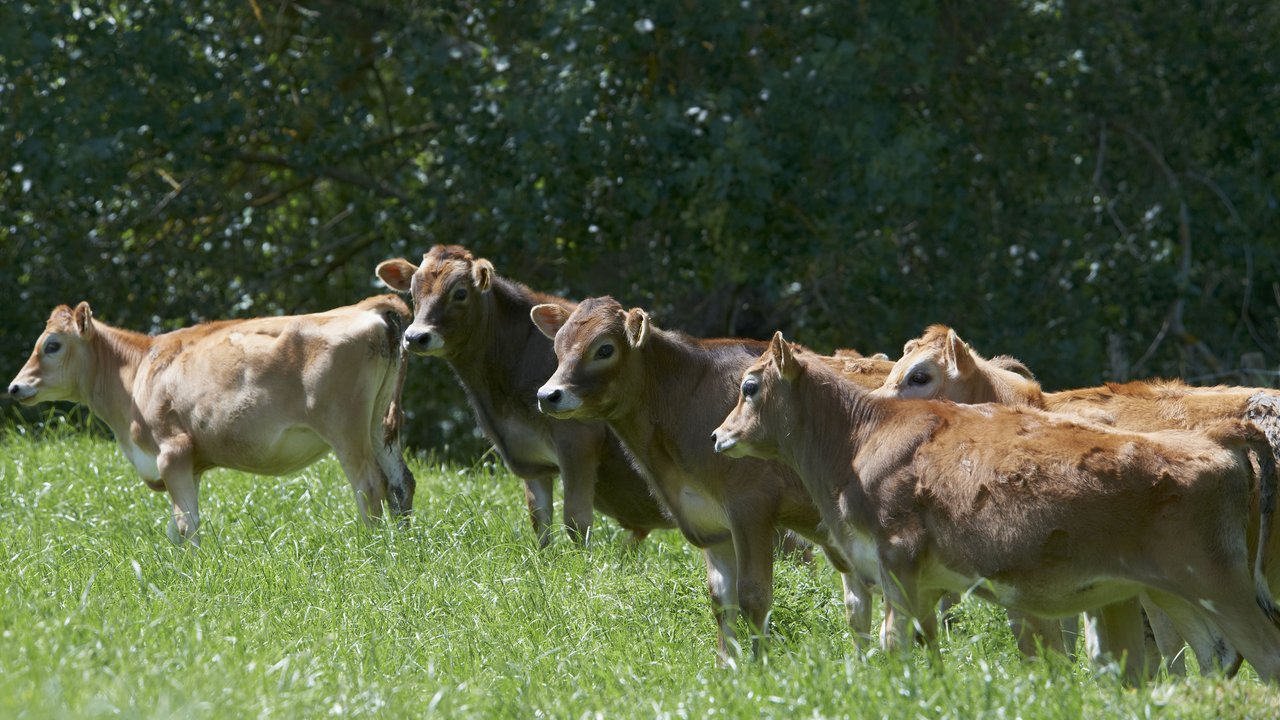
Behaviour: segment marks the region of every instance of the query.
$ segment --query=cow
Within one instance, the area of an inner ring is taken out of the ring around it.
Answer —
[[[8,396],[24,405],[60,400],[81,403],[110,427],[122,451],[151,490],[168,491],[172,510],[168,533],[172,541],[199,544],[199,482],[204,472],[217,466],[274,476],[295,472],[333,450],[354,490],[361,519],[369,522],[381,517],[384,500],[393,516],[408,522],[416,483],[402,456],[400,397],[404,366],[399,338],[409,318],[408,307],[394,295],[385,295],[317,314],[211,322],[152,336],[113,327],[95,319],[89,303],[54,308],[27,362],[8,387]]]
[[[411,294],[415,310],[413,322],[405,331],[403,344],[411,353],[439,357],[447,363],[466,392],[478,424],[511,472],[524,481],[527,505],[536,537],[543,548],[551,542],[554,478],[558,472],[563,484],[564,524],[571,539],[586,543],[593,521],[593,508],[617,520],[636,543],[654,529],[673,526],[636,471],[630,466],[618,442],[601,422],[554,419],[538,412],[536,391],[557,366],[551,342],[528,321],[534,305],[549,303],[572,311],[573,302],[536,291],[498,275],[491,262],[458,245],[437,245],[424,255],[420,266],[399,258],[379,263],[375,273],[388,287]]]
[[[913,620],[932,645],[936,629],[932,608],[941,592],[969,592],[1034,615],[1059,618],[1097,607],[1137,607],[1119,602],[1144,592],[1189,636],[1213,626],[1269,681],[1280,679],[1280,614],[1259,572],[1250,573],[1245,527],[1254,472],[1246,451],[1266,446],[1266,438],[1253,425],[1230,419],[1199,433],[1187,431],[1128,432],[1029,408],[876,397],[839,377],[809,352],[788,342],[778,332],[765,353],[741,374],[738,402],[714,433],[715,450],[732,456],[779,460],[797,470],[838,541],[847,547],[871,543],[877,551],[888,613],[880,639],[885,650],[901,651]],[[1262,481],[1274,492],[1276,468],[1267,462]],[[1140,622],[1133,617],[1114,620],[1131,628]],[[1126,668],[1131,680],[1139,679],[1138,668]]]
[[[1192,430],[1209,428],[1229,419],[1250,422],[1266,434],[1270,442],[1270,463],[1280,457],[1280,392],[1264,388],[1226,387],[1193,387],[1176,380],[1137,381],[1046,393],[1023,363],[1005,355],[984,359],[950,327],[932,324],[921,337],[906,342],[902,356],[875,395],[889,397],[943,398],[963,403],[996,403],[1037,408],[1076,416],[1126,430]],[[1180,651],[1183,639],[1171,632],[1163,616],[1148,606],[1157,643],[1174,673],[1184,672]],[[1271,537],[1264,553],[1253,551],[1257,562],[1263,563],[1273,596],[1280,591],[1280,533],[1266,533]],[[1234,663],[1220,643],[1192,644],[1202,665],[1219,664],[1229,667]],[[1262,507],[1274,504],[1274,498],[1263,497],[1258,486],[1251,507],[1251,542],[1261,534]]]
[[[558,367],[537,392],[539,407],[551,417],[603,420],[616,433],[656,495],[670,511],[686,540],[703,550],[712,607],[717,624],[719,659],[726,663],[739,652],[735,623],[740,611],[750,625],[752,654],[761,655],[772,600],[773,540],[776,526],[792,529],[824,548],[843,579],[847,617],[856,643],[870,636],[870,602],[866,578],[875,576],[874,558],[839,551],[831,545],[816,508],[795,474],[780,464],[760,461],[735,461],[715,455],[705,438],[735,400],[734,377],[762,352],[764,342],[738,339],[698,339],[658,328],[641,308],[626,310],[610,296],[585,299],[573,310],[553,302],[533,307],[532,320],[553,341]]]

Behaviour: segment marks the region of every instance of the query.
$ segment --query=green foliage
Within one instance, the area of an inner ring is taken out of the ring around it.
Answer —
[[[983,352],[1019,355],[1052,389],[1153,374],[1256,383],[1233,373],[1246,353],[1261,353],[1267,368],[1280,363],[1280,136],[1273,121],[1280,90],[1274,57],[1280,10],[1275,3],[1104,2],[698,3],[573,2],[424,4],[384,0],[292,2],[26,2],[0,5],[0,251],[0,356],[16,370],[52,304],[89,299],[106,322],[157,331],[204,319],[322,309],[377,292],[371,268],[385,257],[419,254],[436,242],[462,242],[532,287],[580,296],[608,293],[653,310],[662,324],[698,333],[767,336],[776,328],[819,348],[846,346],[892,353],[930,322],[949,322]],[[475,449],[461,395],[438,363],[417,366],[408,391],[414,442]]]
[[[766,662],[719,669],[699,553],[673,532],[657,532],[634,551],[625,548],[625,533],[605,520],[593,548],[579,549],[560,535],[548,550],[537,551],[515,477],[489,466],[461,467],[417,459],[418,513],[410,530],[360,527],[347,482],[331,458],[295,476],[271,480],[226,470],[210,473],[202,487],[203,545],[198,551],[165,540],[167,501],[144,487],[114,445],[70,432],[38,442],[11,431],[0,440],[0,552],[0,713],[6,717],[404,717],[872,717],[1175,718],[1276,717],[1280,696],[1245,670],[1237,680],[1165,679],[1138,691],[1123,689],[1110,673],[1095,674],[1080,661],[1022,662],[998,613],[990,605],[967,602],[942,650],[943,670],[932,669],[922,650],[903,662],[853,652],[844,626],[835,573],[820,559],[813,568],[781,561],[776,574],[775,642]]]

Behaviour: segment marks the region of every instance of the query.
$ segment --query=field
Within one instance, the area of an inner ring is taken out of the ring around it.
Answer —
[[[442,465],[425,456],[410,461],[418,477],[417,516],[410,530],[360,527],[344,476],[331,458],[295,476],[270,480],[222,470],[206,475],[202,496],[203,544],[198,550],[171,545],[165,536],[167,500],[144,487],[112,442],[70,431],[37,441],[12,428],[0,436],[0,717],[555,717],[870,717],[911,718],[1280,717],[1280,692],[1262,687],[1247,668],[1237,680],[1165,678],[1135,691],[1120,686],[1113,672],[1096,671],[1079,660],[1021,661],[994,608],[966,601],[942,647],[943,667],[934,667],[920,650],[905,662],[853,651],[843,626],[836,577],[823,560],[808,568],[787,559],[778,565],[773,644],[766,661],[717,668],[700,556],[673,532],[659,533],[631,551],[616,526],[604,520],[590,549],[575,548],[561,533],[550,550],[536,550],[517,480],[488,460],[473,467]]]

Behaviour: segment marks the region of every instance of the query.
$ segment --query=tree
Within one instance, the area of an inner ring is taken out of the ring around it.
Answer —
[[[1271,368],[1280,356],[1280,241],[1276,240],[1280,139],[1272,123],[1280,92],[1271,45],[1280,28],[1280,7],[1178,3],[809,3],[451,3],[180,0],[174,3],[8,3],[0,7],[0,131],[12,140],[0,169],[0,287],[12,301],[0,313],[0,350],[16,370],[53,304],[89,299],[108,323],[158,331],[205,319],[322,309],[377,292],[371,268],[385,257],[419,254],[436,242],[461,242],[533,287],[580,297],[607,293],[652,310],[661,324],[698,333],[766,336],[779,327],[810,345],[890,352],[931,322],[950,322],[983,352],[1017,354],[1053,389],[1128,376],[1173,375],[1234,382],[1242,354],[1261,353]],[[415,362],[407,401],[415,444],[474,447],[470,420],[444,368]]]

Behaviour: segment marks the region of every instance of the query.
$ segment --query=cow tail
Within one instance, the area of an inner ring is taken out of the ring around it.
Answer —
[[[383,443],[388,446],[398,439],[404,422],[404,415],[402,407],[402,394],[407,368],[407,352],[402,341],[404,333],[411,318],[408,308],[397,296],[386,296],[391,306],[382,311],[386,329],[386,340],[388,347],[388,357],[393,359],[396,376],[392,393],[383,420]]]
[[[402,396],[408,363],[407,351],[403,345],[402,338],[411,318],[408,308],[397,296],[387,296],[391,306],[384,309],[383,317],[386,328],[387,356],[392,366],[384,377],[384,389],[387,383],[391,384],[387,405],[382,418],[382,442],[385,453],[379,453],[379,462],[388,481],[389,500],[393,514],[400,516],[402,525],[407,523],[417,482],[404,460],[400,439],[404,423]]]
[[[1259,465],[1259,524],[1258,549],[1255,557],[1254,576],[1258,603],[1276,625],[1280,628],[1280,610],[1276,607],[1266,575],[1269,547],[1274,529],[1277,500],[1278,467],[1277,459],[1280,455],[1280,395],[1261,391],[1250,398],[1247,406],[1246,418],[1265,438],[1265,442],[1254,443]]]

